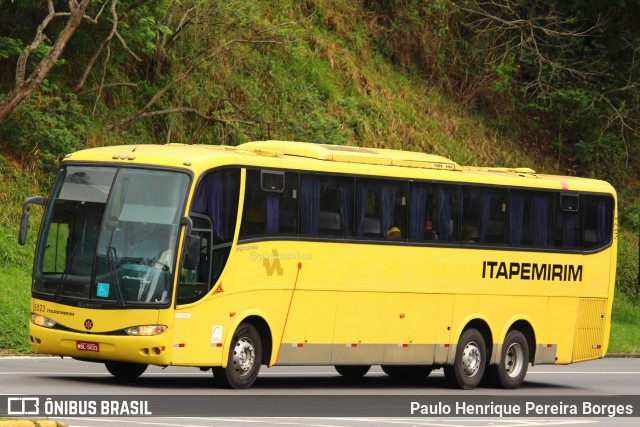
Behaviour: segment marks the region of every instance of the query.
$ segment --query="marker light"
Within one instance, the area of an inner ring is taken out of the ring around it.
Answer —
[[[165,325],[145,325],[143,326],[137,326],[126,328],[124,329],[127,334],[131,336],[152,336],[159,335],[165,332],[169,328]]]
[[[32,323],[38,326],[49,328],[53,328],[56,324],[56,322],[44,316],[37,314],[32,313],[30,319]]]

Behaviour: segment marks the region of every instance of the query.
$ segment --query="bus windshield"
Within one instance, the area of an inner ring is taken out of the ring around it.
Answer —
[[[152,306],[168,305],[176,260],[177,238],[190,178],[184,173],[146,169],[80,166],[71,165],[63,168],[53,192],[42,228],[32,290],[43,298],[81,304],[90,300],[90,304]]]

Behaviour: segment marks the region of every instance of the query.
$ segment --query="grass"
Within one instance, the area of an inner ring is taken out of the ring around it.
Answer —
[[[640,310],[637,308],[640,303],[640,298],[630,296],[620,292],[615,296],[612,317],[612,321],[608,353],[615,353],[640,354]]]
[[[5,264],[0,271],[0,311],[2,315],[2,321],[0,321],[0,349],[13,354],[30,352],[28,329],[30,297],[31,267],[25,264]],[[4,239],[6,233],[2,233],[3,237],[2,245],[8,243]],[[13,244],[17,247],[17,242],[15,238]]]
[[[4,152],[2,156],[3,161],[0,170],[2,185],[0,192],[0,255],[0,353],[27,353],[31,351],[29,342],[28,329],[30,298],[30,287],[35,240],[42,211],[40,207],[32,210],[28,239],[26,246],[20,246],[17,241],[22,202],[25,197],[44,193],[38,189],[37,182],[40,177],[34,172],[33,168],[12,158]]]

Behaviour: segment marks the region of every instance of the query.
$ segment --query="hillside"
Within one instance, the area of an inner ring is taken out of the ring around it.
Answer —
[[[26,196],[47,193],[58,162],[65,153],[85,147],[172,142],[236,145],[250,140],[279,139],[412,150],[442,155],[464,165],[530,167],[541,172],[596,177],[613,182],[620,195],[621,238],[618,287],[623,293],[616,305],[616,320],[626,332],[612,345],[616,351],[640,351],[640,341],[636,282],[640,217],[638,106],[637,69],[631,59],[635,48],[605,54],[606,44],[619,42],[597,16],[617,17],[622,25],[635,6],[596,13],[580,2],[567,2],[560,11],[518,10],[530,20],[532,32],[543,24],[556,31],[561,25],[573,38],[546,39],[537,58],[525,44],[500,51],[501,37],[519,29],[478,31],[480,23],[503,12],[481,9],[483,3],[463,1],[418,2],[324,0],[255,2],[212,0],[154,1],[116,0],[90,3],[86,13],[94,20],[83,19],[59,60],[33,94],[0,123],[0,170],[3,186],[0,190],[0,264],[0,309],[11,321],[0,326],[0,348],[28,352],[28,338],[25,334],[34,232],[26,248],[15,244],[21,203]],[[48,12],[40,1],[0,1],[0,98],[13,90],[20,52],[30,43]],[[31,53],[25,72],[35,71],[66,22],[63,16],[52,20],[42,44]],[[579,35],[582,28],[591,28],[599,43]],[[617,37],[638,38],[627,25]],[[581,68],[590,54],[593,70]],[[536,68],[537,61],[547,58],[547,65]],[[581,25],[570,25],[572,15]]]

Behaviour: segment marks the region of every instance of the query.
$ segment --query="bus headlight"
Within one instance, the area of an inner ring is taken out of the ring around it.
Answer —
[[[159,335],[165,332],[169,328],[165,325],[145,325],[143,326],[137,326],[126,328],[124,329],[127,334],[133,336],[152,336]]]
[[[53,328],[56,324],[56,322],[44,316],[37,314],[32,313],[30,318],[31,322],[32,323],[38,326],[49,328]]]

